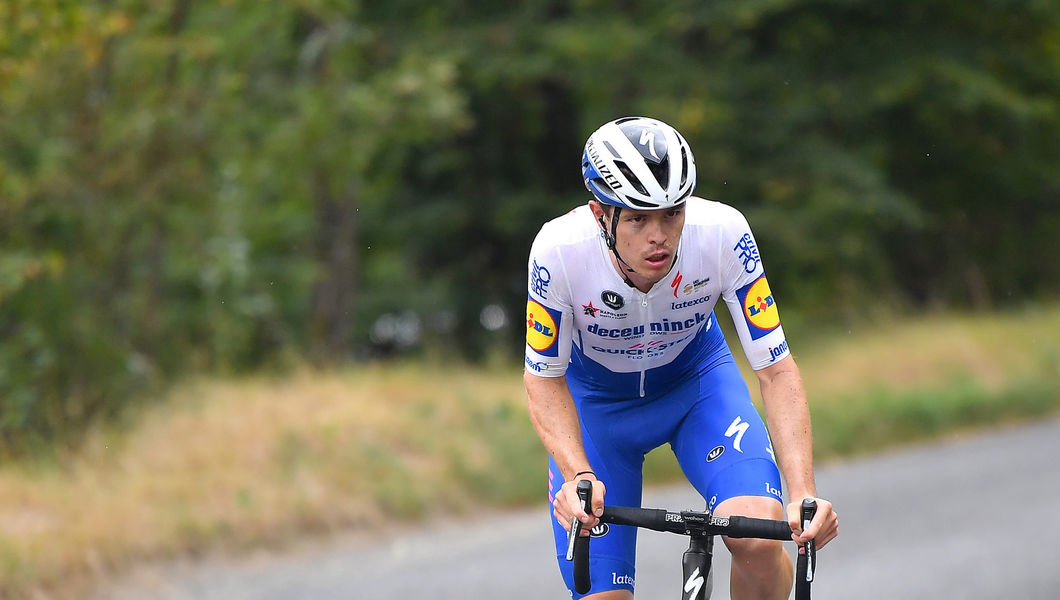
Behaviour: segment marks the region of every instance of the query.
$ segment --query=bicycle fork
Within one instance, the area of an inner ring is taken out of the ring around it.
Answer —
[[[690,537],[689,549],[684,552],[682,561],[683,573],[683,586],[681,600],[708,600],[711,595],[713,582],[712,561],[712,553],[714,536],[703,533],[692,533]]]

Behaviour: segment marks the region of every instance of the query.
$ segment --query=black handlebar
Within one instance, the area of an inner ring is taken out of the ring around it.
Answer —
[[[815,541],[811,539],[805,545],[804,551],[798,555],[796,563],[795,588],[795,598],[802,600],[810,600],[810,585],[813,580],[816,563],[816,552]],[[818,510],[815,500],[811,498],[805,498],[802,503],[800,511],[800,519],[803,530],[807,528]]]
[[[575,590],[580,594],[585,594],[591,589],[591,583],[589,569],[589,544],[590,536],[580,536],[581,522],[574,516],[569,535],[574,536],[573,549]],[[580,480],[577,486],[577,493],[582,503],[582,507],[585,512],[591,514],[592,510],[591,504],[592,490],[592,483],[588,480]]]
[[[718,517],[707,512],[689,511],[673,512],[662,509],[614,506],[605,506],[600,521],[606,523],[631,526],[691,536],[722,535],[733,538],[753,538],[783,540],[792,540],[792,530],[786,521],[763,519],[741,516]],[[590,536],[580,536],[581,524],[575,516],[569,532],[567,560],[573,560],[575,590],[580,594],[588,593],[591,586],[588,561]],[[810,600],[810,588],[816,564],[814,540],[810,540],[805,546],[804,552],[800,552],[797,561],[795,588],[795,600]],[[586,512],[591,514],[591,481],[581,479],[578,483],[577,492]],[[817,510],[816,502],[810,498],[803,500],[800,517],[803,530],[807,527]]]

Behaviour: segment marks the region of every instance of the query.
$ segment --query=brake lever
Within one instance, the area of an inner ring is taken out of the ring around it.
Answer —
[[[811,539],[805,543],[805,550],[807,561],[805,580],[808,582],[813,582],[816,563],[816,549],[815,540]],[[802,529],[805,531],[809,526],[817,511],[817,505],[814,499],[810,498],[803,499],[801,510],[801,515]]]
[[[570,561],[574,559],[574,553],[575,543],[580,535],[582,524],[578,518],[574,515],[568,532],[566,560]],[[577,489],[577,493],[582,503],[583,510],[588,514],[591,510],[591,505],[592,483],[588,480],[583,479],[578,482]]]

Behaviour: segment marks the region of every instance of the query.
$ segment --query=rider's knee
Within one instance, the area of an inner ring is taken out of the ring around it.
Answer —
[[[769,574],[777,572],[777,565],[783,561],[791,561],[784,549],[781,541],[777,540],[755,539],[734,539],[726,538],[725,542],[730,552],[733,564],[743,571],[760,571],[764,574]]]

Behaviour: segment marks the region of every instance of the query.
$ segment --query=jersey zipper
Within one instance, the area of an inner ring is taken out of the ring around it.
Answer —
[[[649,311],[648,293],[640,292],[640,289],[635,291],[641,295],[640,299],[644,310],[645,318],[643,322],[650,328],[651,318],[650,309]],[[647,356],[641,361],[640,378],[640,385],[639,394],[641,398],[646,396],[645,387]],[[645,337],[645,342],[647,342],[649,338]],[[645,350],[647,351],[647,346],[645,346]]]

